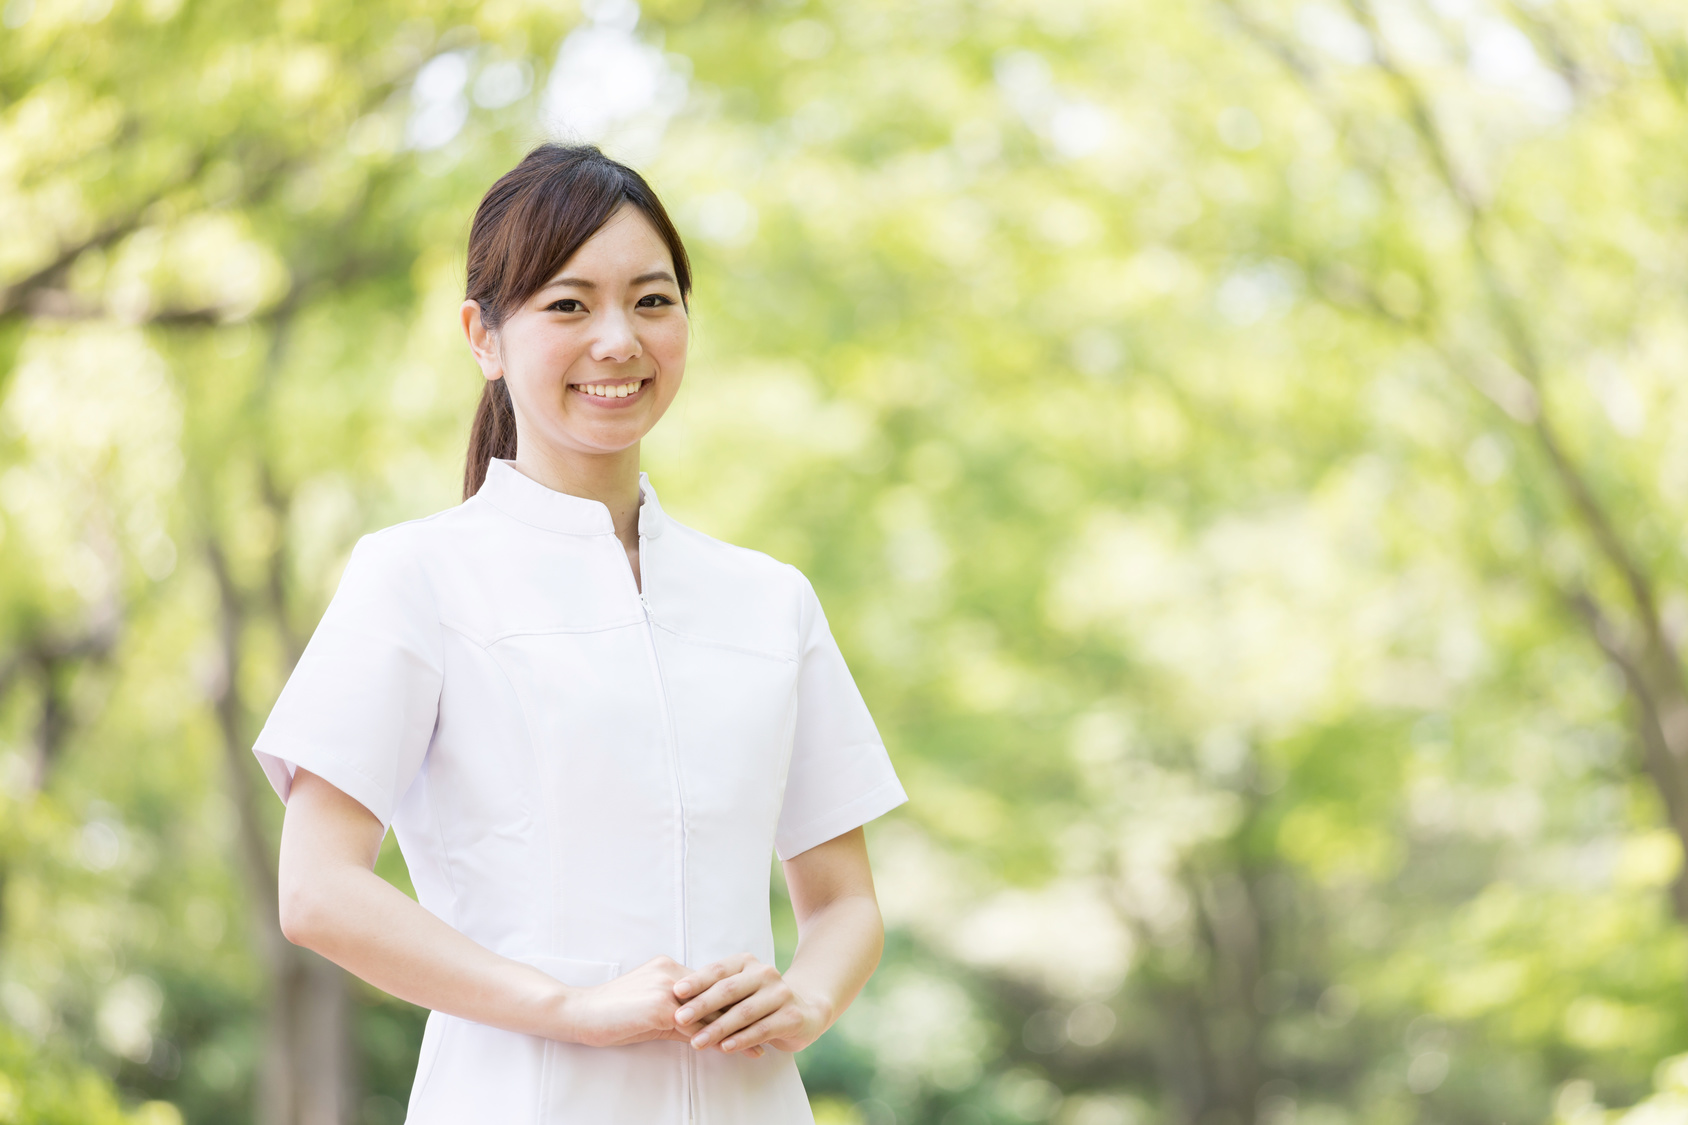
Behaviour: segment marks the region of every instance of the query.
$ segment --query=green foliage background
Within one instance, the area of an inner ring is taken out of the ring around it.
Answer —
[[[1688,1109],[1682,837],[1688,832],[1688,702],[1680,667],[1688,497],[1688,14],[1667,0],[1223,0],[828,0],[448,3],[431,0],[6,0],[0,22],[0,1122],[292,1122],[263,1076],[304,964],[275,934],[270,862],[280,811],[246,750],[361,532],[454,504],[477,377],[455,325],[467,224],[481,192],[532,144],[568,127],[645,169],[689,238],[698,273],[688,385],[644,452],[666,508],[691,525],[795,563],[812,577],[913,799],[869,836],[891,937],[883,968],[839,1026],[800,1059],[822,1123],[1202,1125],[1678,1120]],[[401,1121],[423,1014],[353,983],[342,1121]],[[379,870],[407,886],[391,843]]]

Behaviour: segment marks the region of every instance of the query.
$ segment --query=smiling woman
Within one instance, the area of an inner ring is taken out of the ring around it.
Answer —
[[[691,289],[690,265],[678,232],[644,178],[587,147],[542,146],[490,189],[471,229],[467,294],[462,310],[464,328],[487,382],[474,422],[465,479],[465,500],[481,487],[490,457],[515,458],[524,471],[544,481],[559,465],[541,468],[533,458],[546,458],[555,443],[575,453],[629,450],[637,463],[636,440],[659,419],[678,390],[684,369],[689,332],[686,303]],[[594,409],[639,405],[639,410],[612,419],[569,407],[578,395],[588,396]],[[517,442],[518,416],[529,430],[544,430],[547,442],[527,442],[527,463]]]
[[[332,602],[254,748],[287,808],[280,860],[283,932],[388,992],[431,1009],[407,1119],[413,1125],[478,1121],[644,1125],[700,1121],[795,1125],[813,1121],[791,1054],[815,1041],[853,999],[877,964],[884,936],[860,826],[907,800],[807,579],[793,567],[691,530],[666,515],[639,464],[639,443],[676,396],[685,369],[691,277],[683,246],[661,205],[639,175],[589,147],[542,146],[488,191],[471,231],[462,325],[487,385],[473,427],[462,505],[361,539]],[[782,859],[801,938],[789,969],[776,969],[769,911],[769,853]],[[374,876],[372,866],[389,823],[398,835],[421,905]]]

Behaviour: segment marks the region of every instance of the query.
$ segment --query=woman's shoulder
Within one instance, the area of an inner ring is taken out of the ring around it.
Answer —
[[[450,517],[460,510],[460,506],[429,515],[399,522],[366,532],[354,544],[352,557],[367,561],[366,565],[385,568],[412,568],[430,552],[447,543],[451,537]]]
[[[342,586],[357,585],[384,599],[417,600],[436,603],[442,575],[450,575],[470,562],[477,542],[485,543],[488,528],[477,528],[477,508],[471,501],[421,517],[396,523],[364,533],[353,545],[340,581]]]
[[[716,576],[779,589],[784,592],[797,592],[808,585],[807,580],[796,567],[760,550],[735,544],[712,536],[680,523],[669,517],[665,522],[664,536],[673,535],[677,549],[686,553],[688,565],[700,565]]]
[[[769,653],[792,661],[801,653],[808,625],[813,619],[811,586],[797,568],[765,552],[725,541],[671,521],[664,529],[655,550],[668,555],[661,563],[654,553],[648,563],[656,611],[681,632],[751,651]],[[678,577],[676,597],[668,597],[659,584],[665,576]]]
[[[510,521],[502,517],[476,496],[454,506],[420,517],[402,521],[366,533],[359,539],[356,550],[391,566],[412,566],[480,544],[491,544],[495,550],[499,548],[501,532],[508,534]]]

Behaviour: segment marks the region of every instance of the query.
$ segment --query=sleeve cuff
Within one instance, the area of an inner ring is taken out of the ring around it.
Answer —
[[[295,769],[302,767],[317,775],[355,800],[378,819],[384,834],[390,826],[393,815],[390,801],[382,786],[361,772],[341,761],[318,755],[307,748],[290,748],[285,757],[253,747],[253,752],[272,787],[285,806],[290,797]]]
[[[908,798],[899,780],[892,778],[846,804],[776,836],[776,855],[783,862],[818,845],[863,825],[906,802]]]

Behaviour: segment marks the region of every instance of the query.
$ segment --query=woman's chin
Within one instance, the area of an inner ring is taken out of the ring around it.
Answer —
[[[618,453],[637,445],[650,426],[641,424],[642,419],[635,419],[624,414],[613,419],[570,417],[553,428],[554,436],[549,442],[555,452],[565,456],[572,454],[605,455]]]

